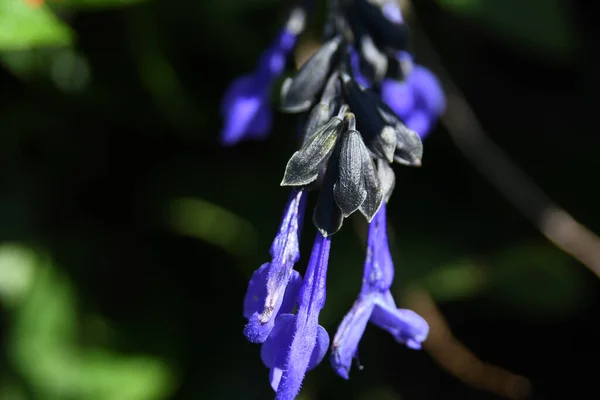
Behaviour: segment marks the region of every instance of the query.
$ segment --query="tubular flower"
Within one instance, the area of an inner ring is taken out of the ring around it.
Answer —
[[[320,363],[326,354],[329,343],[329,337],[326,331],[318,322],[319,314],[325,303],[326,291],[326,277],[328,260],[330,248],[330,239],[324,237],[318,232],[308,265],[305,278],[297,298],[298,309],[296,314],[282,314],[277,318],[276,327],[262,347],[261,355],[265,365],[271,369],[270,377],[272,388],[277,391],[276,399],[294,399],[298,393],[307,370],[313,368]]]
[[[358,344],[369,321],[392,334],[396,340],[414,349],[420,349],[422,343],[428,335],[428,325],[424,319],[411,310],[398,309],[390,292],[390,288],[394,277],[394,267],[392,261],[387,239],[385,205],[379,211],[369,226],[367,254],[364,269],[362,288],[359,296],[349,313],[345,317],[339,327],[332,344],[331,361],[333,368],[341,377],[348,379],[351,363],[357,352]]]
[[[299,34],[304,30],[305,11],[300,8],[294,8],[291,13],[286,25],[278,34],[271,45],[261,56],[257,67],[254,72],[242,76],[233,81],[226,90],[221,105],[221,114],[224,120],[224,125],[220,138],[223,145],[233,145],[245,139],[263,139],[270,133],[273,117],[269,97],[273,83],[278,79],[285,70],[287,61],[295,47]]]
[[[409,30],[393,0],[355,0],[349,1],[329,0],[323,44],[294,74],[283,81],[280,93],[280,109],[285,113],[300,114],[299,147],[289,158],[280,185],[292,190],[278,233],[271,248],[271,261],[259,267],[250,280],[244,303],[244,315],[248,321],[243,332],[250,342],[261,343],[261,359],[269,371],[270,382],[278,400],[292,400],[298,395],[306,373],[322,361],[330,344],[329,334],[318,321],[326,300],[326,279],[332,236],[342,228],[344,220],[354,214],[361,214],[370,225],[362,288],[356,301],[340,325],[331,345],[331,362],[337,374],[346,379],[368,321],[385,330],[399,342],[418,350],[430,331],[427,322],[413,311],[397,308],[390,291],[394,273],[386,232],[386,208],[396,183],[392,163],[418,168],[422,162],[423,148],[422,141],[444,109],[444,95],[435,76],[414,62],[408,51]],[[304,23],[307,0],[303,0],[293,10],[301,19],[290,18],[282,36],[263,56],[255,73],[234,82],[223,100],[223,112],[227,120],[222,139],[230,144],[247,137],[265,135],[271,120],[267,87],[284,71],[286,58],[292,50]],[[310,192],[317,192],[316,204],[311,214],[317,233],[304,278],[293,268],[300,258],[299,245],[306,200]]]
[[[271,247],[272,261],[264,264],[252,274],[244,301],[244,316],[249,320],[243,332],[251,342],[261,343],[265,341],[274,327],[276,318],[279,312],[289,312],[293,310],[301,283],[300,274],[292,268],[300,257],[299,244],[299,238],[305,206],[306,193],[302,191],[293,191],[289,201],[277,235]]]

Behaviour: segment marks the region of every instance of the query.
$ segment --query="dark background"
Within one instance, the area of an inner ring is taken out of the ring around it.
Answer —
[[[230,80],[253,69],[257,58],[279,29],[287,4],[275,0],[128,1],[63,0],[48,4],[76,36],[71,45],[54,44],[52,34],[30,43],[10,35],[8,3],[23,0],[0,0],[0,337],[1,341],[0,400],[42,399],[47,400],[257,399],[272,398],[267,369],[260,362],[259,347],[244,341],[242,301],[250,273],[265,261],[289,192],[279,186],[284,167],[295,146],[295,117],[276,113],[272,135],[264,142],[248,142],[229,149],[218,145],[220,99]],[[598,397],[597,371],[600,300],[598,279],[582,265],[552,246],[467,162],[440,123],[425,142],[424,165],[419,169],[396,167],[397,185],[388,209],[396,270],[395,295],[411,304],[406,294],[419,290],[432,296],[457,338],[480,359],[529,379],[532,399],[574,399]],[[482,0],[417,0],[407,19],[415,12],[448,71],[462,90],[491,138],[559,204],[592,230],[600,232],[598,177],[599,122],[598,35],[590,1]],[[492,399],[501,397],[461,382],[465,375],[442,368],[430,351],[415,352],[395,343],[391,336],[370,325],[359,347],[363,372],[353,368],[349,382],[336,377],[326,360],[308,375],[300,399]],[[320,321],[332,335],[359,290],[364,253],[364,221],[351,217],[333,242],[328,281],[328,300]],[[309,254],[314,228],[307,222],[303,235],[301,272]],[[460,370],[480,381],[490,377],[475,363]],[[18,34],[25,38],[42,23],[22,20]],[[319,40],[317,22],[303,41]]]

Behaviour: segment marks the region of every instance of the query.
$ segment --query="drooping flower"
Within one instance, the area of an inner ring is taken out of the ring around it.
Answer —
[[[251,342],[262,343],[261,358],[270,371],[269,378],[278,400],[293,400],[298,394],[306,372],[322,362],[330,343],[328,332],[319,324],[319,314],[325,303],[327,267],[332,236],[341,229],[344,219],[358,211],[370,224],[367,253],[361,293],[341,324],[333,341],[331,359],[334,369],[346,379],[368,321],[388,331],[395,339],[411,348],[418,349],[427,336],[429,328],[425,320],[410,310],[398,309],[390,292],[394,271],[386,234],[386,205],[396,184],[392,163],[417,167],[421,165],[423,146],[421,141],[444,109],[444,98],[437,80],[415,63],[408,51],[409,31],[394,0],[342,2],[331,0],[327,17],[323,44],[281,87],[280,107],[283,112],[301,114],[299,149],[292,154],[286,166],[281,185],[294,188],[279,231],[271,249],[272,261],[262,265],[251,278],[245,300],[244,316],[249,320],[243,332]],[[284,69],[280,49],[292,49],[293,43],[286,47],[282,38],[275,47],[265,52],[255,73],[234,83],[224,100],[224,113],[230,118],[223,139],[231,143],[246,137],[264,135],[271,119],[266,86]],[[304,279],[293,268],[299,257],[299,238],[306,195],[310,191],[319,191],[312,219],[318,231]]]
[[[252,274],[244,301],[244,316],[249,320],[243,332],[250,342],[261,343],[265,341],[273,329],[278,312],[287,313],[293,310],[302,280],[299,273],[292,268],[300,257],[299,244],[299,239],[306,201],[306,193],[302,190],[298,191],[294,190],[289,200],[277,235],[272,244],[270,252],[272,260],[264,264]]]
[[[412,70],[408,78],[409,85],[412,87],[415,99],[415,110],[421,111],[427,114],[430,118],[430,122],[435,122],[445,110],[445,97],[438,79],[430,70],[423,66],[419,65],[415,65]],[[409,124],[407,119],[407,126]]]
[[[438,79],[433,73],[426,68],[417,64],[411,65],[411,70],[404,81],[392,79],[385,79],[381,86],[381,95],[383,99],[405,123],[408,128],[418,133],[421,138],[425,138],[434,126],[436,121],[443,112],[445,108],[445,98]]]
[[[396,58],[399,63],[402,74],[402,79],[395,77],[386,77],[381,84],[381,97],[405,123],[408,128],[418,133],[421,139],[425,138],[434,126],[436,121],[445,110],[445,97],[439,81],[435,75],[425,67],[415,63],[413,57],[408,52],[402,51],[396,54]],[[382,10],[386,18],[395,23],[403,23],[401,10],[396,0],[389,0],[383,5]]]
[[[286,25],[277,36],[271,45],[261,56],[256,70],[252,73],[240,77],[231,83],[227,89],[222,100],[221,113],[224,120],[224,126],[220,136],[223,145],[233,145],[242,140],[250,138],[257,139],[263,139],[268,135],[271,129],[273,115],[270,100],[270,93],[274,81],[279,78],[285,69],[287,61],[296,44],[299,34],[303,31],[305,22],[305,11],[299,7],[293,9]]]
[[[335,371],[343,378],[348,379],[352,360],[356,356],[359,342],[369,321],[392,334],[396,340],[413,349],[420,349],[422,342],[426,339],[429,329],[427,322],[415,312],[405,309],[398,309],[392,296],[390,290],[394,275],[394,268],[387,240],[386,225],[386,212],[384,204],[371,223],[369,229],[367,254],[365,262],[362,287],[360,294],[349,313],[344,318],[337,331],[332,344],[331,362]]]
[[[314,243],[304,280],[297,299],[298,309],[296,314],[282,314],[277,317],[275,328],[261,349],[261,357],[266,366],[271,369],[270,376],[271,384],[276,393],[276,400],[291,400],[295,398],[299,391],[306,372],[319,364],[324,357],[329,346],[329,337],[326,331],[319,323],[319,314],[325,303],[326,293],[326,277],[331,241],[318,233]]]

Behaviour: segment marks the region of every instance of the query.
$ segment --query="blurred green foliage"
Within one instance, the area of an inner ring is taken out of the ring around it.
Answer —
[[[184,198],[172,200],[171,211],[167,216],[165,223],[172,226],[174,232],[199,239],[220,247],[227,252],[235,256],[246,256],[252,253],[252,249],[256,247],[255,238],[256,232],[249,222],[225,209],[201,199]]]
[[[44,46],[60,46],[72,44],[73,39],[73,32],[68,26],[60,21],[50,8],[43,6],[34,6],[25,1],[5,0],[0,0],[0,49],[5,50],[29,50]]]
[[[78,322],[82,318],[77,316],[76,297],[67,278],[51,263],[25,246],[14,244],[3,244],[0,248],[0,299],[5,304],[11,305],[12,322],[7,347],[16,370],[25,381],[28,389],[38,398],[49,399],[138,400],[164,399],[174,387],[172,374],[163,362],[144,356],[124,356],[110,351],[106,346],[98,347],[81,345]],[[0,383],[0,399],[27,399],[14,394],[24,392],[16,382],[7,381]]]
[[[121,7],[134,5],[140,3],[147,1],[148,0],[55,0],[54,5],[67,8],[82,9],[90,10],[91,9],[108,9],[116,7]],[[52,0],[48,1],[52,3]]]

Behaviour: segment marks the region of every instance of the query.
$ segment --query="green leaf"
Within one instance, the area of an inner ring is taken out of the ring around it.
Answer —
[[[29,263],[33,267],[35,276],[27,291],[27,295],[14,309],[14,315],[8,337],[9,358],[16,370],[38,398],[50,399],[127,400],[156,400],[168,398],[175,387],[175,378],[166,363],[149,355],[126,355],[103,348],[82,346],[78,341],[79,323],[82,319],[76,308],[77,298],[69,280],[59,269],[40,254],[36,254],[24,247],[4,247],[0,248],[0,260],[5,265],[12,266],[11,270]]]
[[[13,307],[19,304],[25,298],[33,283],[35,276],[35,270],[37,261],[35,253],[31,250],[17,244],[9,244],[0,245],[0,300],[4,306],[9,306]]]
[[[530,52],[557,58],[565,58],[572,55],[577,42],[575,29],[573,21],[569,16],[567,2],[560,0],[450,0],[438,0],[441,6],[450,11],[472,19],[482,27],[520,49]]]
[[[79,383],[82,388],[80,398],[95,400],[156,400],[168,398],[175,385],[173,375],[162,361],[145,356],[129,356],[125,357],[116,353],[111,353],[102,349],[88,349],[82,357],[82,367],[77,375]]]
[[[46,5],[36,6],[32,5],[23,0],[0,0],[0,50],[21,50],[45,46],[63,46],[71,44],[73,37],[73,33],[68,26],[61,22]]]
[[[170,202],[166,223],[177,233],[186,236],[194,237],[220,247],[232,255],[242,256],[251,253],[255,247],[256,232],[253,227],[248,221],[234,213],[218,205],[199,198],[176,198]]]
[[[0,398],[4,400],[27,400],[28,398],[25,392],[21,386],[15,382],[11,380],[5,380],[0,381]]]
[[[427,289],[438,302],[452,301],[469,298],[480,293],[485,287],[487,283],[487,277],[484,270],[469,259],[464,259],[451,263],[445,264],[433,270],[426,276],[420,282],[423,287]]]
[[[145,0],[61,0],[59,5],[63,7],[76,8],[100,9],[120,7],[124,7],[133,5],[147,1]]]

